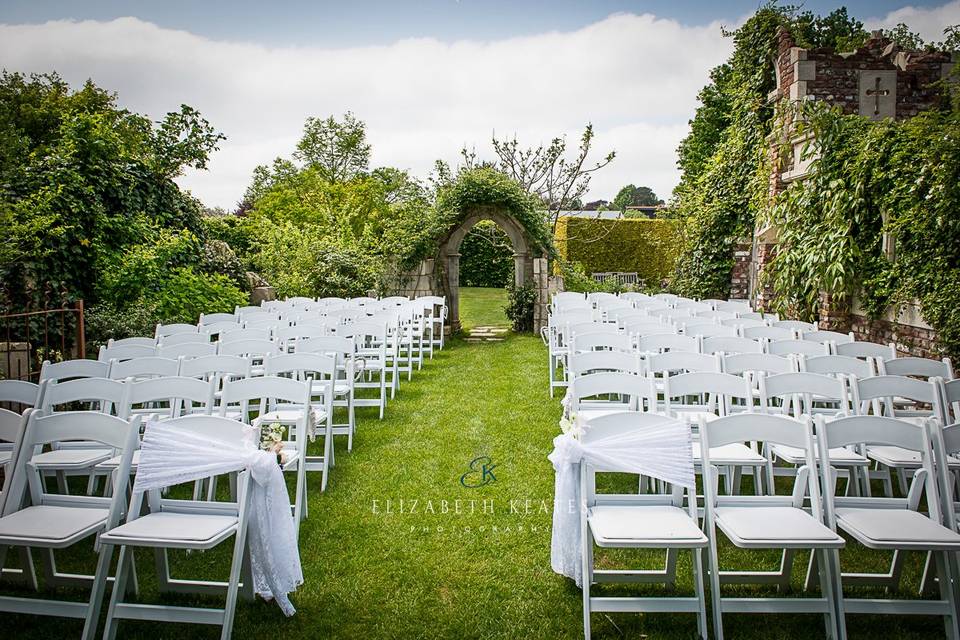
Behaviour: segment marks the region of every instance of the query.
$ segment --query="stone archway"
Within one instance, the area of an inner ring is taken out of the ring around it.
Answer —
[[[401,292],[411,296],[434,295],[445,296],[448,310],[447,326],[453,331],[459,330],[459,271],[460,247],[467,233],[480,221],[490,220],[504,230],[511,242],[514,252],[514,285],[519,286],[531,281],[538,294],[534,310],[534,332],[546,324],[548,297],[548,264],[546,254],[532,242],[529,234],[516,218],[503,208],[483,205],[469,208],[447,231],[438,238],[438,250],[435,257],[424,260],[416,271],[405,275],[409,284]]]

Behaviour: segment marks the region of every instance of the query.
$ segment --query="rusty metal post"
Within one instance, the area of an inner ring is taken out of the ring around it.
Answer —
[[[79,299],[76,304],[78,317],[77,322],[77,345],[78,355],[77,357],[81,359],[86,358],[85,336],[84,303],[83,299]]]

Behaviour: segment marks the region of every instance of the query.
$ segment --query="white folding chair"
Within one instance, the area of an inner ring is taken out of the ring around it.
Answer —
[[[704,529],[709,539],[709,568],[715,638],[723,639],[722,618],[725,612],[750,613],[818,613],[823,615],[827,637],[837,638],[843,623],[835,607],[836,581],[830,571],[839,550],[846,542],[823,523],[810,418],[799,420],[786,417],[752,413],[745,413],[700,423],[700,435],[703,446],[704,484]],[[746,440],[761,440],[806,451],[806,462],[799,472],[790,495],[777,496],[774,486],[769,487],[766,495],[748,496],[723,496],[718,493],[718,471],[714,451]],[[819,558],[821,591],[818,597],[801,598],[789,597],[729,597],[722,594],[722,583],[767,583],[789,588],[791,571],[787,561],[797,549],[807,549]],[[718,539],[720,531],[736,547],[742,549],[770,549],[782,551],[781,570],[762,572],[721,572],[718,554]],[[810,496],[811,511],[804,510],[804,495]]]
[[[668,493],[655,493],[642,495],[597,493],[595,477],[597,473],[619,470],[605,468],[601,465],[583,463],[580,467],[581,503],[579,507],[583,552],[582,596],[585,639],[591,637],[591,612],[688,612],[696,614],[700,638],[707,639],[707,619],[702,552],[709,542],[698,525],[696,496],[687,491],[687,500],[684,508],[684,488],[673,485]],[[693,596],[638,597],[596,596],[591,594],[592,584],[622,582],[660,583],[671,589],[675,585],[678,551],[691,551],[692,569],[695,592]],[[664,422],[664,416],[629,412],[612,414],[594,419],[580,438],[585,445],[608,438],[656,427]],[[625,570],[595,569],[594,544],[600,548],[629,549],[662,549],[666,551],[666,561],[663,570]]]
[[[170,347],[187,344],[210,344],[210,334],[206,332],[182,332],[158,338],[158,346],[161,348],[166,347]]]
[[[569,413],[576,416],[577,421],[587,424],[596,417],[622,411],[656,411],[656,391],[650,378],[620,372],[608,372],[582,376],[571,382],[568,391],[569,405]]]
[[[155,331],[155,338],[160,339],[175,335],[182,333],[199,333],[200,329],[198,325],[194,325],[185,323],[173,323],[169,324],[157,324]]]
[[[880,360],[896,359],[897,355],[896,349],[894,344],[883,345],[870,342],[856,341],[851,342],[837,343],[835,350],[837,355],[852,357],[862,359],[874,358]]]
[[[842,580],[837,589],[837,608],[842,622],[844,613],[908,615],[943,615],[948,638],[960,637],[956,585],[956,556],[960,549],[960,534],[943,525],[938,491],[928,427],[884,416],[851,416],[827,422],[821,417],[816,418],[826,521],[831,528],[842,531],[868,549],[895,552],[890,572],[883,574],[858,573],[842,575],[838,558],[831,559],[835,564],[829,571]],[[843,497],[834,495],[835,474],[829,456],[829,450],[865,442],[872,446],[883,446],[920,452],[920,468],[914,475],[912,485],[903,498]],[[900,580],[898,557],[905,551],[931,552],[934,558],[940,590],[940,600],[912,600],[884,598],[854,598],[843,596],[842,585],[878,584],[896,591]],[[918,509],[925,496],[927,514]]]
[[[702,353],[713,354],[737,354],[744,353],[761,354],[763,351],[763,345],[760,341],[736,336],[704,336],[701,343],[701,349]]]
[[[227,501],[203,501],[176,499],[162,494],[160,488],[134,492],[129,506],[127,522],[100,535],[101,559],[109,564],[114,548],[119,548],[117,574],[106,616],[105,638],[115,638],[122,619],[161,622],[196,623],[221,626],[220,640],[228,640],[231,636],[237,597],[253,601],[253,582],[248,558],[247,528],[250,509],[251,471],[241,462],[231,472],[237,475],[235,498]],[[152,549],[156,555],[157,576],[161,593],[225,595],[224,608],[188,606],[165,603],[130,602],[126,600],[127,582],[133,575],[133,553],[135,549]],[[227,582],[172,578],[167,553],[171,549],[202,552],[213,548],[233,538]],[[248,425],[218,416],[193,415],[170,420],[167,424],[186,428],[192,434],[209,442],[212,449],[234,450],[247,439]],[[115,495],[126,495],[118,491]]]
[[[129,421],[99,412],[72,412],[68,414],[44,415],[38,411],[30,411],[19,454],[11,475],[0,519],[0,568],[4,565],[7,548],[14,547],[42,550],[46,560],[47,586],[80,586],[91,588],[87,602],[5,596],[0,596],[0,611],[82,619],[86,621],[81,638],[94,638],[110,564],[110,556],[101,543],[95,576],[57,572],[54,550],[69,548],[92,536],[100,535],[116,526],[124,514],[130,463],[138,442],[139,416]],[[46,492],[40,467],[31,463],[37,452],[47,445],[72,438],[94,441],[107,450],[122,452],[122,460],[113,477],[114,492],[112,497],[61,495]],[[126,589],[126,582],[120,578],[114,586],[115,593]]]
[[[643,364],[638,354],[619,351],[604,350],[602,351],[588,351],[571,355],[569,363],[570,378],[573,380],[580,376],[594,373],[607,372],[619,372],[639,375],[643,370]]]
[[[220,323],[231,323],[236,324],[238,323],[238,319],[236,315],[232,313],[214,313],[210,314],[201,314],[198,323],[201,326],[210,325]]]
[[[387,357],[387,329],[385,324],[356,322],[337,331],[337,336],[353,338],[356,351],[352,357],[362,360],[362,370],[358,372],[361,378],[353,383],[354,391],[354,407],[370,406],[378,408],[380,420],[384,418],[387,399],[386,393],[388,374],[392,369]],[[378,398],[360,397],[355,390],[372,389],[378,391]],[[398,378],[394,373],[393,380]]]
[[[601,350],[608,351],[618,351],[626,353],[633,352],[633,343],[628,335],[604,331],[595,331],[597,332],[580,333],[576,333],[572,335],[571,353],[574,354],[591,351]]]
[[[664,379],[664,413],[673,418],[684,421],[695,429],[702,422],[709,422],[735,412],[752,410],[752,389],[749,381],[744,378],[716,371],[708,372],[699,371],[669,376]],[[713,460],[724,467],[725,480],[728,493],[739,493],[743,472],[748,470],[754,481],[754,490],[758,495],[762,492],[763,472],[768,460],[758,452],[759,447],[756,440],[747,444],[743,442],[728,443],[713,452]],[[694,460],[700,467],[702,442],[695,439],[693,446]],[[742,404],[735,405],[735,400],[740,400]]]
[[[783,340],[791,340],[795,339],[795,332],[786,328],[767,326],[744,326],[741,331],[743,337],[758,340],[778,341]]]
[[[333,434],[338,435],[356,433],[355,406],[354,401],[356,369],[363,366],[363,359],[358,362],[353,337],[349,338],[334,336],[317,337],[298,339],[294,346],[294,353],[317,353],[336,358],[338,375],[334,385],[333,408],[341,407],[347,410],[347,423],[341,423],[333,422]],[[351,450],[348,441],[348,451]]]
[[[954,380],[954,374],[952,363],[949,358],[937,360],[915,357],[904,357],[884,360],[880,360],[879,375],[890,375],[929,378],[939,377],[946,381]]]
[[[637,350],[641,353],[647,354],[654,353],[661,353],[667,351],[680,351],[696,353],[700,353],[700,342],[696,337],[680,335],[672,333],[663,333],[641,336],[637,341]]]
[[[811,331],[803,331],[800,335],[802,340],[810,341],[830,345],[834,351],[838,345],[843,344],[853,343],[855,339],[853,332],[845,333],[827,330],[813,330]]]
[[[787,340],[776,340],[767,343],[767,352],[776,355],[786,356],[793,355],[799,356],[800,355],[811,356],[826,355],[830,354],[829,345],[816,342],[793,339]]]
[[[226,382],[223,387],[219,411],[221,417],[226,417],[228,410],[234,411],[239,410],[240,421],[262,429],[273,422],[280,422],[280,417],[287,418],[281,423],[288,425],[282,447],[282,454],[285,459],[282,466],[284,473],[296,473],[296,486],[292,508],[295,528],[299,531],[299,522],[307,516],[306,458],[312,393],[312,379],[301,381],[273,376],[260,376]],[[325,489],[328,465],[324,465],[322,485]],[[295,414],[281,414],[285,409]]]
[[[788,329],[794,332],[802,333],[808,331],[814,331],[818,328],[816,322],[809,322],[794,320],[777,320],[772,323],[773,327]]]
[[[154,337],[128,337],[126,338],[118,339],[116,340],[112,338],[108,339],[107,348],[127,346],[131,345],[149,347],[155,347],[157,343],[157,339]]]
[[[313,413],[310,418],[315,435],[308,434],[310,441],[318,434],[323,438],[323,456],[305,455],[306,471],[322,471],[321,491],[325,490],[330,467],[335,464],[335,445],[333,436],[338,433],[348,435],[348,450],[352,450],[353,434],[344,429],[334,431],[333,416],[334,387],[337,377],[337,360],[335,355],[325,355],[301,352],[267,357],[265,364],[265,376],[291,377],[302,382],[311,380],[311,406]],[[280,424],[295,425],[300,418],[300,407],[283,404],[260,417],[261,423],[279,422]]]

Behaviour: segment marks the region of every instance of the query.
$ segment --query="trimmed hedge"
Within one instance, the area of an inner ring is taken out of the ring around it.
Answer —
[[[676,221],[668,219],[603,219],[563,217],[558,220],[555,241],[559,255],[563,260],[582,263],[587,273],[619,271],[624,272],[637,272],[643,283],[649,286],[655,286],[672,274],[675,262],[681,247],[680,229]]]
[[[465,236],[460,248],[460,285],[472,287],[490,287],[503,288],[513,281],[514,253],[507,235],[498,225],[488,220],[482,220]]]

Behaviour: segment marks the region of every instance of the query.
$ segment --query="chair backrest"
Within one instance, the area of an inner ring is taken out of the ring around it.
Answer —
[[[355,344],[352,337],[336,336],[321,336],[298,339],[295,344],[294,352],[329,354],[335,354],[339,356],[341,360],[345,358],[351,358],[355,351]]]
[[[42,364],[39,381],[43,382],[48,380],[61,381],[80,378],[104,378],[108,377],[110,365],[109,361],[104,361],[84,359],[77,359],[54,363],[46,361]]]
[[[102,362],[109,362],[113,360],[123,361],[135,358],[147,357],[156,355],[156,346],[130,345],[109,347],[103,344],[99,349],[98,360]]]
[[[577,412],[583,408],[585,400],[599,396],[613,396],[613,399],[596,399],[590,401],[590,407],[607,408],[603,405],[608,405],[612,408],[622,408],[635,411],[644,410],[653,411],[656,406],[656,392],[651,379],[627,373],[609,372],[578,377],[570,383],[569,391],[571,400],[571,410]]]
[[[162,357],[152,356],[121,361],[113,360],[110,364],[109,378],[116,380],[125,380],[129,378],[140,379],[159,377],[177,376],[179,369],[179,364],[178,360]]]
[[[125,400],[126,404],[121,415],[131,415],[137,405],[163,403],[167,405],[166,413],[173,419],[185,414],[197,412],[207,414],[211,413],[214,401],[215,385],[213,381],[208,382],[198,378],[182,376],[170,376],[136,381],[128,381],[129,391]]]
[[[712,324],[685,325],[684,332],[687,335],[691,335],[698,336],[702,338],[725,337],[729,337],[733,338],[738,336],[738,330],[734,327]]]
[[[210,343],[210,335],[205,332],[183,332],[159,338],[159,347],[167,347],[193,343]]]
[[[616,321],[618,325],[622,326],[628,320],[648,317],[644,311],[636,309],[630,306],[623,306],[606,310],[606,316],[609,321]]]
[[[747,338],[732,336],[714,336],[712,337],[704,337],[701,344],[701,349],[703,353],[715,354],[721,352],[725,354],[748,353],[759,354],[763,352],[763,346],[760,341]]]
[[[215,354],[191,358],[184,358],[180,360],[180,366],[177,375],[210,381],[233,378],[245,378],[250,376],[251,368],[251,358],[243,356],[219,355]]]
[[[772,326],[780,328],[785,328],[793,331],[804,332],[817,330],[817,324],[814,322],[809,322],[794,320],[779,320],[772,323]]]
[[[217,335],[218,337],[233,331],[238,331],[244,327],[236,321],[220,321],[201,326],[201,331],[209,336]]]
[[[667,333],[678,334],[678,329],[674,325],[661,322],[659,319],[649,318],[645,320],[641,319],[627,321],[623,325],[624,333],[636,337],[648,335]]]
[[[210,325],[220,323],[228,323],[237,324],[238,318],[232,313],[214,313],[210,314],[201,314],[198,324],[201,325]]]
[[[694,316],[698,318],[712,319],[718,322],[723,320],[736,319],[736,314],[731,312],[719,311],[709,309],[705,310],[701,310],[694,313]]]
[[[853,332],[845,333],[827,330],[812,330],[810,331],[805,331],[801,333],[801,339],[821,343],[832,343],[836,345],[854,342]]]
[[[81,378],[60,382],[54,380],[44,381],[41,393],[43,413],[48,414],[59,412],[56,408],[73,403],[82,403],[89,404],[92,410],[104,413],[110,413],[115,410],[121,410],[125,405],[126,386],[123,382],[106,378]],[[61,412],[68,413],[74,413],[68,410]]]
[[[945,420],[938,388],[938,378],[926,380],[893,375],[882,375],[859,379],[850,379],[856,408],[862,414],[872,413],[889,417],[930,416],[940,419],[942,424]],[[910,408],[898,408],[905,400],[915,404]],[[916,407],[917,403],[930,406],[930,409]]]
[[[583,323],[592,321],[594,313],[591,309],[584,307],[559,311],[551,315],[549,321],[552,326],[559,328],[569,325]]]
[[[854,376],[858,378],[866,378],[874,375],[873,364],[868,361],[849,356],[839,355],[821,355],[812,357],[800,356],[800,370],[812,373],[835,376]]]
[[[765,321],[758,319],[745,318],[741,317],[737,317],[719,320],[721,325],[726,326],[735,327],[742,331],[743,329],[757,327],[764,327],[768,326]]]
[[[698,353],[700,350],[700,345],[699,341],[696,337],[665,333],[642,336],[638,339],[638,350],[642,353],[658,353],[666,351],[682,351]]]
[[[139,442],[140,416],[128,420],[96,412],[72,412],[68,414],[47,415],[38,411],[30,411],[16,464],[12,471],[12,477],[8,491],[4,491],[4,502],[2,515],[7,516],[19,510],[29,492],[30,499],[29,504],[33,506],[55,505],[82,508],[109,508],[107,527],[116,526],[123,512],[123,503],[126,499],[132,458]],[[68,440],[92,441],[103,444],[119,453],[121,460],[112,477],[112,497],[52,494],[46,493],[41,468],[30,465],[33,455],[47,445]]]
[[[767,344],[767,352],[776,355],[803,355],[810,356],[825,355],[829,354],[829,346],[818,342],[806,341],[794,339],[772,341]]]
[[[337,355],[323,355],[318,353],[300,352],[290,354],[272,355],[267,357],[264,362],[264,375],[271,376],[284,376],[288,374],[296,380],[302,381],[310,378],[314,379],[313,390],[315,394],[320,393],[327,386],[325,382],[335,379],[337,367]]]
[[[159,339],[183,333],[199,333],[200,331],[199,326],[185,323],[172,323],[170,324],[156,324],[155,337]]]
[[[669,351],[671,352],[650,354],[645,359],[646,372],[650,374],[660,374],[664,377],[678,373],[705,372],[721,372],[719,358],[714,355],[679,351]]]
[[[243,340],[271,340],[271,330],[268,328],[255,328],[245,327],[241,329],[222,334],[219,341],[223,343],[237,342]]]
[[[739,318],[750,320],[762,320],[765,324],[779,320],[778,314],[766,312],[749,311],[739,312]]]
[[[225,382],[223,386],[220,408],[220,416],[226,416],[228,410],[235,410],[239,408],[241,421],[251,424],[259,417],[281,405],[289,404],[303,410],[302,418],[297,421],[296,429],[290,430],[290,439],[303,443],[306,436],[308,416],[307,410],[310,406],[313,392],[312,379],[308,378],[302,381],[278,376],[260,376]]]
[[[947,423],[953,423],[960,422],[960,380],[953,380],[949,381],[942,381],[940,386],[943,405],[944,409],[948,414]]]
[[[905,357],[885,360],[880,361],[880,374],[926,378],[939,377],[947,381],[954,379],[954,373],[950,359],[936,360],[917,357]]]
[[[155,347],[157,343],[156,337],[126,337],[128,338],[116,339],[109,339],[107,345],[108,348],[113,347],[118,347],[132,345],[150,347]]]
[[[773,375],[763,375],[759,377],[760,411],[768,413],[781,413],[783,409],[788,409],[793,416],[811,415],[815,413],[850,414],[850,402],[845,381],[839,378],[808,372],[790,372]],[[829,406],[823,407],[816,406],[825,403]]]
[[[714,412],[720,416],[729,415],[733,407],[732,400],[738,399],[743,401],[741,406],[751,406],[753,399],[752,389],[749,381],[743,377],[717,372],[692,372],[664,378],[664,406],[666,414],[672,416],[679,407],[690,407],[692,403],[674,402],[673,398],[682,398],[697,396],[704,399],[693,404],[700,409]]]
[[[34,407],[38,404],[40,389],[39,385],[28,381],[16,380],[0,380],[0,403],[7,403],[20,405],[18,412],[24,409]]]
[[[727,301],[720,301],[715,304],[714,307],[718,312],[739,313],[747,313],[752,311],[749,301],[743,300],[731,300]]]
[[[612,350],[588,351],[569,355],[569,366],[571,378],[575,379],[582,375],[605,372],[616,372],[638,374],[642,372],[642,363],[638,354]]]
[[[793,370],[793,362],[787,357],[764,353],[738,353],[734,354],[724,354],[722,361],[722,371],[735,375],[742,375],[746,373],[757,374],[772,374],[787,373]]]
[[[598,332],[574,333],[572,341],[572,350],[574,353],[598,350],[609,350],[627,352],[632,352],[632,341],[628,335],[612,333],[604,331],[596,331]]]
[[[568,324],[565,330],[566,335],[569,336],[580,334],[586,334],[605,333],[614,335],[619,333],[618,325],[611,323],[606,323],[591,321],[590,322],[576,323]]]
[[[674,320],[692,317],[692,312],[690,308],[682,309],[657,309],[649,310],[649,314],[652,316],[658,317],[662,319],[670,319]]]
[[[218,355],[250,356],[257,357],[261,357],[268,354],[276,353],[278,350],[278,344],[270,340],[258,339],[245,339],[232,342],[219,342],[217,351]]]
[[[836,351],[837,355],[859,358],[877,358],[881,360],[894,359],[897,355],[895,345],[892,343],[885,345],[870,342],[858,341],[851,341],[853,342],[836,343]]]
[[[795,333],[790,329],[780,327],[762,326],[754,326],[752,327],[744,326],[742,333],[743,336],[751,339],[782,340],[791,340],[795,338]]]
[[[208,342],[191,343],[169,346],[161,345],[158,349],[158,357],[176,359],[182,358],[193,358],[212,355],[216,354],[217,344],[207,341]]]

